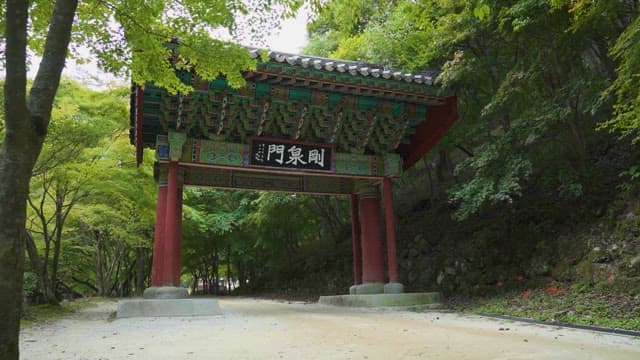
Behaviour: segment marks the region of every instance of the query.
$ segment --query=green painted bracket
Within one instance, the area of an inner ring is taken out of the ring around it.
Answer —
[[[172,161],[179,161],[182,156],[183,147],[185,143],[187,138],[186,133],[182,133],[173,131],[168,131],[169,153],[169,159]]]

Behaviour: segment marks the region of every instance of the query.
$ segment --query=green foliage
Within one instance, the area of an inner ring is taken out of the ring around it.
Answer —
[[[558,289],[557,284],[546,288],[531,289],[526,291],[509,292],[489,299],[479,299],[463,305],[457,305],[456,309],[482,314],[508,315],[546,321],[556,321],[568,323],[600,326],[633,330],[640,330],[640,314],[637,310],[637,304],[638,300],[628,295],[612,294],[587,287],[582,284],[573,284],[569,286],[562,285],[557,292],[549,290]]]
[[[231,38],[237,41],[260,43],[264,41],[264,35],[277,27],[281,18],[293,16],[298,7],[302,4],[301,0],[251,1],[224,0],[150,1],[136,0],[132,1],[87,1],[79,3],[72,31],[70,55],[81,63],[88,60],[81,49],[88,48],[90,53],[98,59],[99,66],[108,72],[120,75],[129,75],[135,83],[153,82],[174,92],[188,93],[192,90],[190,86],[181,82],[175,74],[175,68],[182,70],[197,69],[198,74],[205,79],[214,79],[222,73],[233,86],[239,86],[244,83],[239,71],[255,69],[255,62],[242,47],[233,42],[220,39]],[[33,1],[29,13],[30,27],[28,43],[31,50],[41,56],[48,31],[54,3],[49,1]],[[166,45],[174,39],[179,39],[180,45],[178,49]],[[173,58],[173,66],[168,59]]]
[[[93,293],[108,294],[114,284],[131,288],[133,284],[124,284],[128,279],[119,279],[134,260],[136,247],[151,248],[155,210],[155,186],[152,175],[151,154],[147,154],[147,163],[136,168],[134,152],[128,137],[128,89],[121,88],[104,91],[91,91],[72,81],[63,81],[54,104],[49,135],[34,169],[31,181],[29,220],[27,226],[39,251],[41,268],[30,269],[45,278],[50,277],[48,283],[53,293],[57,292],[89,294]],[[46,293],[39,284],[38,290],[30,288],[30,298],[37,299],[37,294]],[[109,257],[101,264],[96,264],[95,260],[102,255]]]
[[[24,317],[21,323],[21,328],[26,328],[57,320],[65,316],[79,311],[86,308],[95,307],[97,301],[104,301],[104,299],[98,298],[90,298],[88,299],[82,299],[64,302],[59,305],[49,305],[51,304],[29,306],[25,311]]]
[[[38,293],[38,288],[37,275],[32,272],[26,272],[24,273],[23,292],[25,297],[28,298],[33,296]]]
[[[458,207],[457,218],[464,219],[490,205],[508,204],[520,197],[526,184],[542,182],[557,190],[557,196],[573,198],[582,196],[591,181],[587,154],[596,124],[629,134],[637,127],[637,113],[633,104],[638,93],[637,61],[638,8],[633,2],[516,0],[495,2],[446,0],[376,2],[362,18],[350,15],[346,7],[357,8],[350,0],[335,0],[329,2],[310,27],[312,50],[330,50],[326,55],[377,62],[409,70],[440,69],[439,82],[456,90],[458,97],[459,120],[440,146],[448,151],[460,144],[473,155],[457,164],[457,174],[463,182],[451,190],[450,200]]]
[[[318,250],[332,253],[336,246],[337,238],[344,237],[348,214],[344,201],[291,194],[241,191],[224,191],[197,189],[189,189],[185,196],[183,231],[183,274],[189,274],[193,283],[197,280],[201,285],[200,292],[217,293],[221,290],[216,285],[231,277],[239,281],[241,291],[271,291],[281,289],[301,289],[301,277],[308,279],[315,276],[323,280],[311,281],[311,287],[303,290],[315,293],[324,288],[338,291],[348,285],[323,278],[334,276],[334,267],[342,268],[342,261],[336,261],[332,264],[324,263],[330,258],[328,254],[318,257]],[[340,246],[340,258],[345,256]]]
[[[615,45],[611,50],[612,57],[619,62],[617,69],[618,76],[607,92],[615,94],[617,101],[614,107],[614,111],[615,117],[610,120],[603,123],[602,127],[619,131],[624,135],[629,135],[634,137],[634,143],[640,140],[640,92],[638,84],[640,80],[640,18],[636,17],[634,21],[617,40]]]

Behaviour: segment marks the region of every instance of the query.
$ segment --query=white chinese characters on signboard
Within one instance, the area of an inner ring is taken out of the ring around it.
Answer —
[[[275,140],[254,139],[252,143],[251,165],[290,168],[305,170],[314,170],[331,171],[331,159],[332,149],[329,145],[318,144],[296,143],[282,142]]]
[[[271,160],[273,154],[273,160],[282,165],[284,157],[285,147],[286,146],[282,145],[271,144],[268,146],[267,157],[267,161]]]

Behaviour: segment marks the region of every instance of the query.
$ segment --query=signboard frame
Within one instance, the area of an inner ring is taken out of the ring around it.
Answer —
[[[255,136],[249,138],[249,151],[247,165],[251,168],[277,169],[281,170],[307,172],[330,173],[335,173],[336,165],[336,153],[334,144],[326,143],[317,143],[267,137],[259,137]],[[259,161],[254,157],[259,154],[260,145],[265,152],[264,147],[269,145],[280,146],[284,146],[280,163],[276,160],[270,161],[265,160]],[[323,166],[318,166],[319,164],[310,165],[310,148],[313,150],[324,150],[330,153],[328,156],[323,152],[318,153],[323,155]],[[286,153],[297,146],[301,151],[301,155],[293,158],[285,159]],[[324,165],[324,161],[328,161],[328,164]],[[297,165],[299,160],[302,165]],[[287,145],[292,146],[287,149]]]

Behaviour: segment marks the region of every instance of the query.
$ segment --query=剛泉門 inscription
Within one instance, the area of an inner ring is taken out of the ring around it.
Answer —
[[[251,139],[250,165],[292,169],[324,171],[332,171],[333,145],[293,142],[284,140],[255,138]]]

